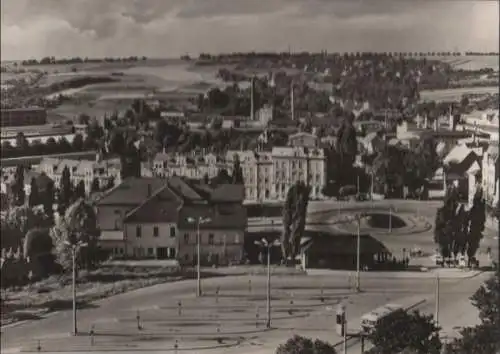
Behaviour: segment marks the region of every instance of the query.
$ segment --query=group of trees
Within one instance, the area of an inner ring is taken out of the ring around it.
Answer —
[[[83,138],[82,134],[78,133],[75,134],[71,143],[63,136],[57,140],[52,137],[48,138],[44,144],[41,140],[36,140],[29,142],[25,135],[21,132],[16,135],[16,143],[14,146],[8,141],[2,142],[1,154],[2,158],[11,158],[27,156],[47,155],[64,153],[90,151],[95,149],[98,147],[98,143],[89,136]]]
[[[446,194],[443,206],[439,208],[436,214],[434,237],[435,242],[439,245],[440,252],[443,258],[448,258],[453,257],[455,260],[459,254],[466,255],[470,266],[473,261],[483,236],[482,232],[484,231],[486,216],[486,209],[482,191],[479,187],[475,193],[470,210],[466,210],[464,205],[459,203],[459,198],[458,193],[455,187],[450,187]]]
[[[70,270],[72,265],[71,258],[72,247],[84,243],[85,247],[77,250],[77,262],[79,267],[89,268],[95,266],[98,255],[97,241],[99,234],[96,216],[93,206],[85,202],[82,197],[72,203],[56,221],[53,215],[52,206],[40,205],[33,207],[27,204],[10,208],[2,214],[1,225],[2,264],[1,273],[3,287],[23,284],[27,281],[39,279],[58,272]]]
[[[65,166],[61,174],[60,185],[56,188],[53,181],[47,177],[47,181],[43,183],[43,188],[41,191],[36,177],[32,177],[30,184],[30,192],[26,201],[25,182],[25,168],[21,165],[16,168],[14,175],[14,180],[11,186],[10,197],[12,206],[22,206],[26,204],[30,207],[34,207],[42,205],[45,213],[48,217],[52,217],[53,206],[57,200],[58,210],[58,214],[63,215],[70,204],[81,198],[85,198],[86,194],[86,189],[84,181],[80,180],[75,186],[71,180],[71,174],[68,166]],[[92,183],[91,192],[96,192],[100,190],[99,182],[96,177]]]
[[[418,311],[408,312],[400,310],[384,318],[376,325],[375,330],[365,338],[372,343],[373,347],[364,353],[369,354],[404,353],[419,354],[469,354],[473,353],[490,354],[497,354],[500,349],[500,273],[498,269],[495,274],[481,286],[471,298],[473,305],[479,310],[480,324],[473,327],[467,327],[461,330],[461,336],[448,343],[443,343],[439,336],[441,329],[436,323],[432,315],[425,315]],[[331,344],[320,340],[314,340],[296,335],[277,348],[276,354],[335,354],[336,350]]]

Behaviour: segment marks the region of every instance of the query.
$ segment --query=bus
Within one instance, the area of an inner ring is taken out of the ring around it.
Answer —
[[[384,317],[385,318],[398,311],[403,310],[403,306],[396,304],[386,304],[371,311],[365,314],[361,318],[361,329],[364,334],[369,334],[373,332],[376,327]]]

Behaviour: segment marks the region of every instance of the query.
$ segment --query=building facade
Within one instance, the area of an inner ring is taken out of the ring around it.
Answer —
[[[210,186],[203,183],[190,182],[179,177],[168,178],[129,178],[112,190],[97,203],[98,221],[101,232],[101,247],[109,250],[113,255],[134,258],[174,259],[183,264],[191,264],[197,260],[198,231],[200,236],[201,262],[205,264],[225,264],[241,261],[243,256],[243,239],[247,223],[246,210],[243,206],[243,186],[233,185]]]
[[[322,191],[326,183],[326,159],[323,148],[318,148],[319,141],[315,136],[305,133],[300,133],[291,137],[289,142],[291,146],[275,147],[270,151],[236,150],[227,151],[223,158],[212,154],[208,154],[204,156],[193,157],[179,154],[158,154],[151,164],[143,163],[141,174],[146,177],[162,177],[181,176],[200,180],[207,176],[211,178],[215,177],[221,169],[226,169],[231,176],[235,160],[239,159],[243,174],[245,197],[245,202],[265,202],[284,201],[289,188],[297,181],[302,181],[309,184],[311,188],[311,199],[322,199]]]
[[[119,159],[101,160],[98,155],[95,161],[87,160],[79,160],[48,158],[44,158],[35,169],[39,172],[43,172],[54,181],[56,186],[59,185],[63,170],[66,166],[69,168],[71,181],[75,186],[83,180],[86,193],[90,193],[92,185],[94,179],[97,179],[100,188],[103,189],[107,187],[112,180],[115,185],[121,183],[121,163]]]
[[[486,202],[489,206],[494,206],[498,201],[498,196],[499,192],[498,189],[500,174],[500,168],[499,153],[498,142],[492,142],[487,149],[483,154],[482,163],[482,180],[481,182]]]

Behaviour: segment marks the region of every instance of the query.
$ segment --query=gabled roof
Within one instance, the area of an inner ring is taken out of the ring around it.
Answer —
[[[454,163],[461,163],[469,154],[473,152],[474,151],[464,145],[458,145],[453,148],[443,160],[444,165],[445,164]]]
[[[174,193],[170,190],[168,186],[165,186],[158,190],[153,196],[146,200],[140,205],[127,214],[124,221],[132,223],[176,223],[178,219],[178,215],[179,209],[182,205],[182,200]]]
[[[245,190],[243,185],[231,184],[226,183],[222,184],[211,185],[197,182],[199,183],[193,183],[193,187],[197,190],[203,193],[207,199],[211,202],[217,203],[222,202],[229,202],[238,203],[243,202],[244,198],[244,192]]]
[[[137,205],[142,204],[145,200],[167,184],[167,180],[160,178],[152,178],[148,177],[139,178],[131,177],[126,179],[120,184],[109,191],[97,201],[97,205],[115,205],[119,204],[124,205]]]
[[[173,176],[168,179],[168,185],[170,189],[174,192],[181,198],[189,202],[201,202],[205,201],[203,197],[191,186],[182,178],[177,176]]]

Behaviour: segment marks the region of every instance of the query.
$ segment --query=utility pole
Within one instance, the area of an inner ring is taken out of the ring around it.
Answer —
[[[392,206],[390,206],[389,209],[389,233],[393,232],[392,231]]]
[[[356,292],[360,292],[360,221],[361,215],[358,214],[357,219],[357,248],[356,267]]]
[[[196,295],[197,297],[201,297],[201,264],[200,266],[201,260],[201,247],[200,226],[200,217],[197,222],[197,288]]]
[[[73,322],[73,335],[77,335],[78,334],[77,323],[77,317],[76,296],[76,247],[74,244],[72,247],[72,300]]]
[[[201,289],[201,240],[200,225],[207,223],[212,220],[209,218],[198,217],[197,219],[191,217],[187,217],[187,222],[191,224],[196,224],[196,237],[197,259],[197,264],[196,268],[197,277],[197,281],[196,296],[200,298],[202,294]]]
[[[270,258],[272,244],[267,246],[267,313],[266,328],[270,329],[271,327],[271,265],[271,256]]]
[[[435,317],[436,325],[439,325],[439,309],[440,303],[439,305],[440,297],[440,281],[439,274],[437,274],[436,277],[436,290],[435,288],[436,293],[435,295],[436,299],[435,300],[436,304],[435,311]]]
[[[77,312],[76,291],[76,264],[77,252],[81,247],[85,247],[89,244],[82,242],[72,243],[66,240],[65,244],[71,248],[72,258],[72,303],[73,325],[73,334],[74,336],[78,335],[77,320]]]

